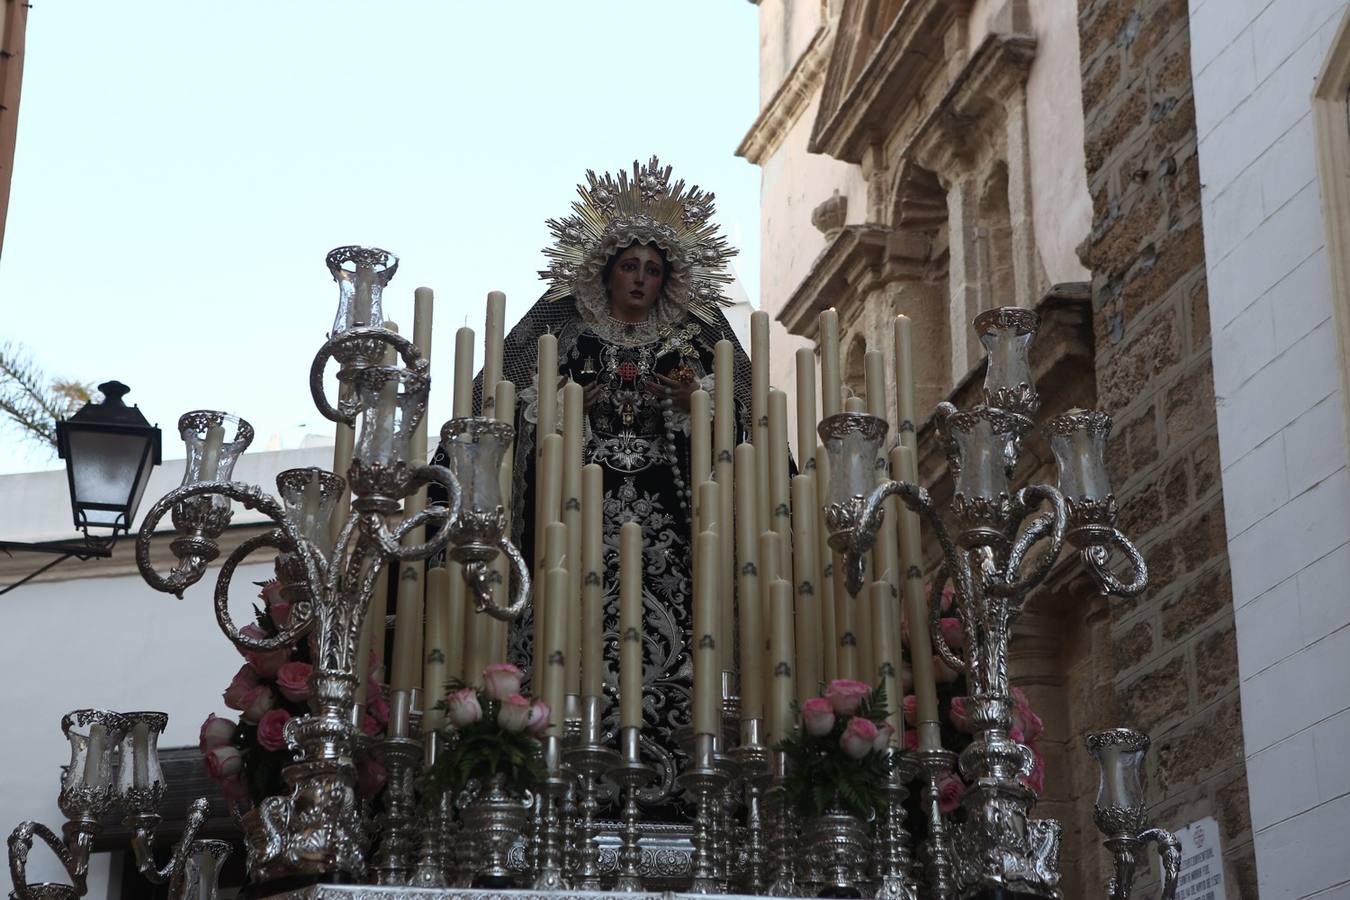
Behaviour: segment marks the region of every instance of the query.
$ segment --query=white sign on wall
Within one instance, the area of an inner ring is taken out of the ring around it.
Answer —
[[[1214,817],[1207,817],[1185,827],[1175,833],[1181,844],[1181,863],[1176,900],[1226,900],[1219,828]]]

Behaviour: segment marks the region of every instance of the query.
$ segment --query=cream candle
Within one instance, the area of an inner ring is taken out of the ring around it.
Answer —
[[[920,749],[934,749],[940,746],[937,697],[931,641],[928,625],[928,609],[922,574],[922,547],[919,515],[904,508],[900,518],[901,566],[906,574],[905,585],[904,613],[909,625],[909,644],[916,700]],[[899,480],[917,483],[917,473],[912,451],[903,444],[892,451],[891,458],[894,475]]]
[[[903,733],[903,726],[900,711],[903,698],[897,675],[901,662],[896,650],[896,638],[897,631],[892,613],[894,606],[890,591],[890,585],[881,581],[874,581],[868,588],[874,626],[872,636],[877,670],[868,679],[869,684],[881,683],[885,690],[888,714],[887,719],[894,730],[891,740],[891,746],[900,746]]]
[[[140,788],[149,788],[149,756],[150,752],[149,725],[145,720],[135,722],[132,732],[132,751],[133,787]],[[127,764],[124,759],[123,765]]]
[[[354,290],[352,316],[351,323],[352,327],[365,327],[372,324],[374,270],[370,265],[357,265],[353,278]]]
[[[198,481],[212,481],[216,480],[219,464],[219,458],[224,440],[224,429],[222,425],[217,424],[208,427],[203,443],[201,459],[199,469]]]
[[[537,347],[537,444],[542,449],[543,437],[554,433],[557,429],[557,395],[559,378],[557,340],[553,334],[544,334],[539,337]]]
[[[438,730],[444,724],[444,713],[434,708],[435,704],[445,696],[447,657],[450,642],[457,636],[450,634],[448,572],[445,567],[436,566],[429,569],[426,576],[426,649],[423,672],[422,688],[425,708],[423,720],[424,731]]]
[[[485,348],[483,376],[483,397],[481,414],[490,417],[496,417],[495,391],[502,375],[506,295],[499,291],[492,291],[487,294],[484,344]]]
[[[822,418],[828,417],[841,411],[842,388],[839,351],[839,321],[837,311],[832,307],[821,312],[818,317],[818,343],[820,355],[821,383],[821,406]]]
[[[800,704],[818,694],[821,681],[819,644],[821,632],[815,585],[817,578],[815,524],[816,515],[814,506],[815,492],[812,475],[798,475],[792,479],[791,492],[795,526],[792,532],[794,545],[793,556],[795,592],[796,677],[797,699]]]
[[[582,637],[582,606],[581,593],[583,570],[582,554],[583,532],[582,524],[583,406],[583,387],[570,380],[563,388],[563,431],[564,437],[562,470],[561,521],[567,526],[566,567],[569,575],[566,647],[567,669],[566,692],[570,695],[581,695]]]
[[[620,527],[620,623],[619,627],[620,671],[619,701],[620,705],[620,727],[625,728],[641,728],[643,719],[642,708],[643,660],[642,656],[644,623],[642,595],[642,533],[640,524],[629,521]]]
[[[817,465],[816,455],[817,437],[815,430],[817,424],[816,407],[816,372],[814,352],[808,347],[797,349],[795,357],[796,366],[797,442],[797,455],[799,471],[813,475]]]
[[[758,530],[754,495],[756,484],[754,446],[742,442],[735,449],[735,506],[738,514],[735,519],[737,586],[740,662],[740,708],[742,720],[762,719],[764,715],[764,683],[763,679],[765,651],[764,606],[760,595],[759,576]]]
[[[761,528],[771,528],[772,514],[770,492],[769,421],[769,381],[770,353],[769,332],[770,320],[767,312],[759,310],[751,313],[751,354],[752,432],[749,438],[756,450],[758,520]]]
[[[694,576],[694,626],[692,636],[693,645],[694,683],[693,729],[695,734],[721,735],[721,673],[716,634],[718,617],[716,601],[717,583],[718,535],[706,530],[695,537]]]
[[[550,709],[550,730],[552,734],[562,737],[566,678],[566,665],[565,654],[567,601],[566,597],[568,578],[566,570],[559,568],[551,568],[546,573],[547,630],[544,636],[545,651],[544,660],[544,687],[543,696]]]
[[[87,738],[85,767],[83,773],[83,783],[86,788],[96,789],[102,786],[104,782],[104,757],[106,749],[107,737],[106,726],[95,721],[89,727],[89,733]]]
[[[721,340],[714,346],[714,425],[713,462],[715,479],[720,487],[717,520],[726,525],[722,531],[724,552],[720,554],[721,573],[719,579],[724,600],[720,605],[721,615],[718,646],[729,648],[720,656],[724,668],[730,670],[735,662],[730,651],[736,632],[735,604],[729,600],[735,596],[737,580],[735,555],[730,550],[734,541],[735,488],[734,451],[736,426],[734,391],[734,343],[729,340]]]
[[[317,471],[312,471],[308,474],[303,492],[300,519],[300,529],[303,535],[324,544],[319,533],[319,526],[320,485]],[[323,546],[325,553],[328,548]]]
[[[759,576],[761,619],[766,651],[770,651],[773,632],[773,600],[771,591],[773,583],[792,573],[783,566],[782,554],[783,540],[776,532],[765,530],[759,534],[758,543]],[[773,672],[774,662],[771,652],[767,652],[763,659],[763,670],[756,674],[766,686],[766,704],[771,704],[773,693]]]
[[[555,433],[545,433],[540,440],[539,457],[536,468],[535,553],[535,615],[534,672],[542,671],[544,643],[543,621],[549,613],[550,605],[541,601],[540,593],[547,595],[548,585],[545,579],[549,567],[545,563],[546,536],[548,525],[559,520],[561,500],[562,436]]]
[[[787,399],[785,393],[776,389],[771,389],[769,395],[770,494],[772,506],[772,517],[767,527],[783,536],[785,540],[790,540],[792,523],[790,505],[791,490],[790,486],[787,417]]]
[[[512,534],[514,513],[512,505],[512,493],[514,470],[515,446],[514,437],[504,456],[499,476],[499,489],[506,517],[504,534]],[[515,384],[507,380],[498,380],[494,391],[495,401],[493,410],[498,420],[513,424],[515,420],[516,400]],[[482,617],[487,619],[487,631],[489,636],[490,656],[495,661],[506,660],[507,623],[491,617]],[[510,591],[509,564],[504,555],[499,554],[493,564],[498,576],[494,589],[500,606],[506,606]]]
[[[453,373],[452,415],[457,418],[473,415],[473,399],[475,335],[471,328],[461,327],[456,331]]]
[[[768,740],[770,748],[793,735],[795,728],[791,707],[795,694],[794,665],[795,657],[792,586],[786,580],[775,580],[770,585],[771,636],[770,647],[771,676],[769,691]]]
[[[711,396],[702,389],[693,391],[690,400],[690,446],[689,450],[690,468],[689,486],[694,493],[693,516],[694,533],[698,534],[705,530],[704,519],[705,511],[701,508],[699,486],[711,478]],[[716,516],[716,509],[711,514]]]
[[[581,590],[582,608],[581,646],[582,650],[580,694],[584,697],[602,697],[604,678],[603,642],[604,638],[604,578],[605,574],[603,532],[603,468],[597,464],[589,464],[582,469],[582,520],[580,529],[582,542],[580,570],[584,571],[583,585]]]
[[[333,472],[344,479],[344,487],[340,498],[333,512],[330,524],[330,535],[339,534],[350,513],[350,499],[351,495],[349,473],[354,450],[355,434],[354,427],[345,423],[337,423],[335,431],[333,463]],[[349,404],[355,396],[354,388],[348,384],[341,384],[339,388],[339,406]]]
[[[828,456],[821,445],[817,444],[816,451],[817,466],[814,481],[816,492],[816,526],[819,575],[819,606],[821,617],[822,673],[826,682],[839,677],[837,665],[838,637],[835,620],[834,561],[832,550],[828,545],[828,530],[825,525],[824,508],[828,500],[829,468]]]

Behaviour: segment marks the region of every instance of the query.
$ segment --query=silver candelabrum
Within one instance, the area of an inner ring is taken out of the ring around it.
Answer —
[[[1130,900],[1139,853],[1147,842],[1155,842],[1162,860],[1163,874],[1161,900],[1175,900],[1181,857],[1180,843],[1172,833],[1158,827],[1145,827],[1145,776],[1142,761],[1151,741],[1146,734],[1124,727],[1088,734],[1085,739],[1087,750],[1100,765],[1099,791],[1094,807],[1094,822],[1106,838],[1103,844],[1113,855],[1115,873],[1108,885],[1108,900]]]
[[[1013,706],[1008,676],[1008,651],[1013,626],[1029,596],[1053,568],[1067,539],[1106,593],[1130,597],[1147,587],[1147,570],[1139,551],[1114,526],[1116,507],[1103,459],[1111,419],[1102,412],[1074,410],[1052,418],[1045,429],[1058,466],[1058,486],[1039,484],[1012,491],[1009,481],[1039,402],[1027,355],[1039,325],[1036,313],[1018,308],[998,308],[979,315],[973,324],[988,354],[983,404],[962,412],[946,402],[938,408],[938,424],[956,483],[951,511],[957,527],[954,537],[924,487],[899,480],[875,485],[874,466],[888,427],[884,419],[859,413],[841,413],[826,418],[818,427],[830,460],[829,502],[824,509],[830,545],[844,555],[847,589],[856,596],[862,585],[866,555],[876,541],[887,498],[895,496],[930,525],[943,554],[929,601],[931,643],[944,664],[967,675],[974,740],[959,757],[960,770],[972,785],[963,798],[967,821],[950,839],[951,846],[929,848],[941,875],[950,859],[956,894],[968,895],[989,889],[1005,889],[1058,898],[1058,822],[1029,819],[1036,794],[1018,780],[1032,771],[1032,751],[1010,737]],[[939,624],[941,592],[950,580],[964,639],[964,656],[958,656],[944,641]],[[1111,570],[1113,550],[1123,554],[1131,573],[1124,581]]]
[[[208,813],[208,801],[199,798],[191,805],[184,832],[163,868],[155,867],[154,832],[160,821],[159,808],[166,789],[156,747],[169,718],[166,713],[145,711],[123,713],[82,708],[63,716],[61,727],[71,746],[71,760],[63,773],[57,804],[67,819],[60,839],[45,825],[32,821],[20,822],[8,839],[9,864],[15,900],[73,900],[86,894],[89,857],[103,815],[113,809],[121,810],[132,833],[131,844],[139,873],[154,884],[168,884],[173,900],[193,897],[202,900],[215,900],[218,867],[229,853],[229,845],[221,841],[195,839]],[[27,860],[36,839],[47,845],[61,863],[72,883],[28,883]]]
[[[313,359],[309,381],[314,404],[326,418],[359,429],[346,478],[312,469],[305,479],[285,472],[278,479],[281,502],[258,487],[231,481],[232,467],[253,436],[244,420],[215,411],[188,412],[178,423],[188,451],[184,483],[157,501],[146,515],[135,546],[141,576],[155,589],[178,595],[203,577],[208,564],[219,555],[217,540],[231,518],[231,501],[267,517],[276,527],[239,545],[222,563],[215,585],[215,618],[227,638],[243,650],[266,651],[289,647],[304,637],[312,642],[314,669],[310,679],[311,713],[288,723],[285,737],[297,760],[284,771],[292,793],[263,800],[258,817],[263,839],[250,852],[249,869],[258,880],[287,875],[364,874],[369,830],[355,799],[355,695],[366,671],[357,649],[372,594],[387,564],[426,559],[444,550],[466,562],[465,575],[485,613],[511,620],[524,608],[530,589],[528,568],[504,535],[497,469],[489,465],[510,438],[510,426],[481,419],[453,420],[442,430],[450,445],[450,468],[429,465],[411,454],[413,436],[426,413],[430,364],[409,340],[383,327],[381,291],[397,269],[397,257],[378,249],[345,247],[332,251],[325,261],[341,291],[333,331]],[[289,621],[275,636],[255,636],[238,628],[229,614],[229,589],[235,569],[253,552],[265,548],[278,552],[279,576],[293,599]],[[480,571],[500,550],[512,563],[515,590],[506,606],[497,606]],[[166,576],[154,571],[150,556],[151,539],[164,516],[171,516],[177,535],[170,546],[178,562]],[[444,487],[449,502],[404,510],[404,501],[428,484]],[[329,360],[337,361],[341,395],[336,407],[325,396],[324,375]],[[329,531],[345,486],[351,487],[351,503]],[[425,526],[442,526],[426,541],[419,539]]]

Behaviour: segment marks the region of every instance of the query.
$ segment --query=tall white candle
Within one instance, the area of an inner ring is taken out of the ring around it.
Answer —
[[[755,471],[755,450],[751,444],[743,443],[735,448],[736,547],[738,620],[741,674],[740,685],[741,719],[762,719],[764,715],[764,685],[763,678],[765,650],[764,605],[760,596],[757,511],[754,496],[756,486]]]
[[[473,330],[467,327],[461,327],[456,332],[454,363],[452,413],[454,417],[465,417],[473,415],[473,396],[475,335]]]
[[[822,445],[817,444],[816,455],[817,468],[815,476],[817,522],[816,527],[819,574],[822,650],[822,675],[828,682],[839,677],[837,665],[838,641],[835,617],[835,595],[834,556],[828,544],[828,530],[825,525],[824,506],[828,501],[829,461]]]
[[[570,380],[563,388],[564,434],[562,477],[562,506],[561,519],[567,527],[566,569],[569,573],[567,634],[565,651],[568,659],[566,690],[569,695],[581,695],[581,680],[582,609],[581,592],[583,576],[582,548],[583,538],[582,520],[583,410],[583,387]]]
[[[216,480],[219,463],[219,458],[223,444],[224,434],[224,427],[218,424],[209,426],[204,440],[199,471],[199,481],[212,481]]]
[[[554,433],[557,429],[557,394],[559,377],[557,339],[553,334],[544,334],[538,338],[537,367],[536,377],[538,405],[537,418],[538,446],[542,447],[543,437]]]
[[[643,679],[642,638],[643,632],[642,575],[643,567],[641,525],[630,521],[620,527],[620,687],[619,694],[621,727],[642,727],[642,687]]]
[[[769,393],[770,467],[770,494],[772,506],[772,516],[767,527],[783,536],[786,541],[791,539],[790,487],[787,418],[787,402],[785,392],[772,388]]]
[[[717,520],[726,525],[722,533],[724,550],[729,551],[733,544],[735,501],[734,456],[736,423],[734,393],[734,343],[723,339],[714,346],[714,438],[713,451],[715,479],[720,487]],[[736,631],[735,605],[730,600],[735,594],[737,580],[735,555],[731,551],[720,554],[721,573],[719,579],[726,601],[721,604],[721,616],[718,645],[728,648],[721,656],[722,665],[728,670],[734,665],[734,657],[730,650]]]
[[[815,586],[817,577],[815,523],[816,515],[814,506],[815,492],[812,475],[798,475],[792,479],[791,491],[794,516],[796,526],[792,534],[794,542],[793,559],[795,582],[795,626],[797,661],[796,685],[798,702],[803,703],[818,693],[820,685],[820,620]]]
[[[770,492],[769,407],[769,371],[770,367],[769,314],[759,309],[751,314],[751,353],[752,431],[750,439],[756,449],[756,458],[758,517],[761,527],[767,529],[772,527],[772,512]]]
[[[822,419],[841,412],[842,389],[839,352],[839,321],[837,312],[833,307],[820,312],[818,319],[818,342],[821,359],[821,403]]]
[[[547,630],[544,635],[544,685],[543,696],[550,708],[550,732],[561,738],[564,718],[564,702],[566,682],[566,665],[564,644],[566,639],[567,588],[568,578],[566,570],[554,567],[546,573]]]
[[[512,502],[512,494],[515,459],[515,444],[513,439],[504,456],[499,476],[499,488],[506,516],[505,535],[512,535],[514,512]],[[494,392],[494,412],[499,421],[515,424],[516,395],[515,385],[507,380],[498,380]],[[487,631],[491,650],[489,656],[494,661],[506,660],[507,623],[491,617],[483,616],[487,621]],[[510,591],[509,566],[504,555],[500,554],[493,563],[498,575],[494,589],[500,606],[506,606]]]
[[[799,471],[813,475],[817,465],[816,456],[817,435],[815,430],[817,425],[816,406],[816,370],[814,353],[808,346],[797,350],[795,357],[796,366],[797,440],[797,456]]]
[[[712,477],[711,427],[710,416],[711,398],[708,392],[700,389],[693,392],[690,399],[690,487],[694,494],[694,511],[693,518],[694,530],[696,534],[704,530],[703,519],[705,514],[698,501],[698,487]]]
[[[506,295],[499,291],[492,291],[487,294],[486,310],[483,397],[481,414],[490,417],[495,416],[495,391],[502,374]]]
[[[453,637],[450,633],[448,571],[443,567],[436,566],[429,569],[426,574],[426,632],[425,655],[422,684],[425,709],[423,723],[424,731],[438,730],[444,722],[444,713],[434,708],[435,704],[445,696],[447,661],[450,643]]]
[[[550,604],[541,600],[540,593],[547,594],[548,586],[546,579],[548,567],[545,562],[546,540],[548,525],[560,519],[563,437],[557,433],[544,433],[540,441],[540,453],[536,468],[535,555],[535,587],[536,601],[534,606],[536,639],[534,645],[534,672],[542,672],[545,629],[544,619],[549,614]]]
[[[83,774],[83,785],[88,788],[99,788],[103,782],[103,765],[107,739],[106,726],[96,722],[89,726],[89,731],[87,742],[86,762]]]
[[[716,635],[718,617],[716,604],[717,582],[718,535],[705,531],[695,537],[694,578],[694,627],[693,631],[694,693],[693,728],[695,734],[721,735],[721,670]]]
[[[889,584],[876,580],[869,586],[869,597],[873,610],[873,656],[876,661],[877,671],[869,676],[868,684],[882,683],[885,689],[888,714],[887,719],[894,730],[891,740],[892,746],[899,746],[903,732],[900,710],[903,698],[899,689],[898,673],[901,661],[896,651],[896,620],[892,614],[894,607]]]
[[[928,608],[922,576],[922,546],[919,515],[905,508],[900,515],[901,566],[906,573],[905,584],[904,613],[908,621],[909,643],[916,699],[920,750],[940,748],[940,732],[931,640],[928,627]],[[911,448],[903,443],[892,451],[891,460],[894,475],[900,480],[917,483],[917,468]]]
[[[771,583],[769,592],[771,617],[769,712],[768,721],[769,743],[771,747],[792,735],[795,729],[791,706],[795,693],[794,663],[795,659],[792,586],[783,579]]]
[[[581,640],[581,696],[586,697],[602,697],[605,669],[603,657],[604,615],[603,605],[605,572],[603,534],[603,468],[597,464],[589,464],[582,469],[582,521],[580,529],[582,542],[581,562],[577,569],[583,572]]]

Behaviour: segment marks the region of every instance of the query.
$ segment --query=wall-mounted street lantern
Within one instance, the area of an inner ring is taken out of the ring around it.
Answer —
[[[57,423],[58,454],[66,463],[73,523],[84,535],[82,540],[27,543],[0,541],[0,550],[59,554],[58,558],[19,581],[0,589],[1,596],[67,559],[107,558],[118,536],[129,531],[153,467],[161,463],[161,431],[149,423],[136,406],[127,406],[122,399],[130,388],[118,381],[108,381],[97,387],[104,397],[101,403],[90,402],[66,420]],[[107,530],[105,534],[90,534],[90,528]]]

